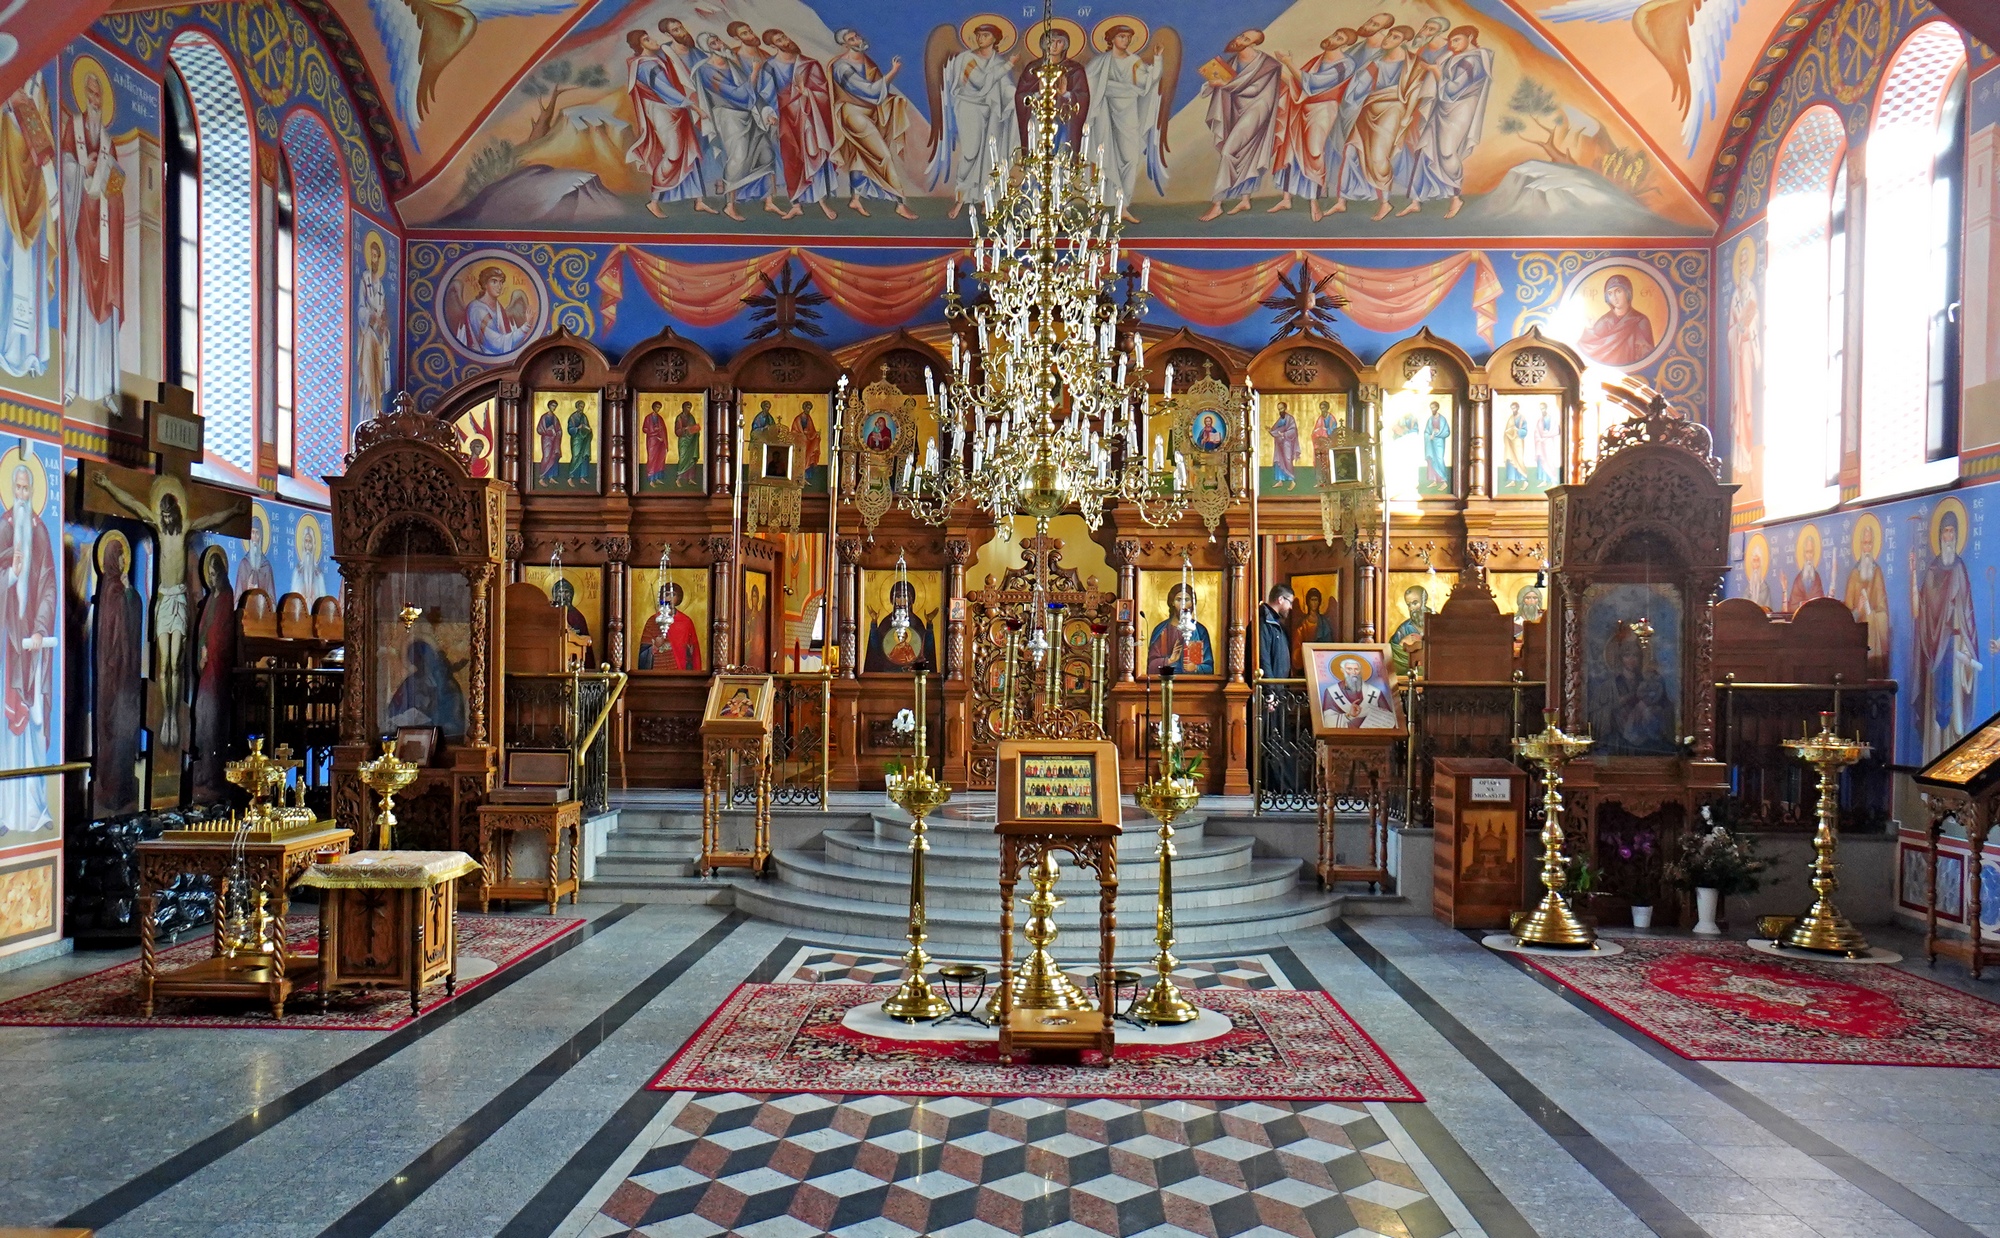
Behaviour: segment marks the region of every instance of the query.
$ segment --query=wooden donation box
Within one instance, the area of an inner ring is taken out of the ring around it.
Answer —
[[[724,673],[713,677],[701,725],[704,752],[702,869],[707,874],[720,867],[746,867],[761,875],[770,853],[771,766],[771,736],[774,689],[771,675]],[[726,850],[721,839],[722,816],[732,800],[738,764],[746,764],[755,771],[756,782],[751,844],[748,850]]]
[[[285,934],[289,887],[312,863],[346,854],[354,832],[327,825],[263,838],[249,837],[238,847],[236,829],[171,831],[160,839],[139,843],[138,913],[141,939],[140,997],[143,1017],[152,1018],[156,997],[254,998],[269,1002],[274,1018],[282,1019],[288,995],[314,978],[313,956],[291,953]],[[162,974],[154,954],[154,900],[158,892],[188,874],[206,876],[218,885],[215,955]],[[261,923],[251,924],[247,936],[239,926],[223,924],[222,888],[240,857],[242,879],[258,893]]]
[[[1976,980],[1987,962],[2000,962],[2000,944],[1982,940],[1983,879],[1985,840],[1996,824],[1996,811],[2000,811],[2000,714],[1995,714],[1912,776],[1928,806],[1927,852],[1921,897],[1926,906],[1926,954],[1932,964],[1940,954],[1963,962]],[[1938,934],[1939,907],[1938,872],[1939,843],[1945,820],[1955,819],[1967,837],[1969,853],[1964,921],[1969,937],[1963,941]],[[1904,890],[1903,902],[1914,901],[1913,892]]]
[[[336,989],[391,987],[409,990],[412,1017],[420,1012],[420,992],[431,983],[443,978],[448,996],[456,989],[456,881],[480,870],[481,865],[463,852],[388,850],[356,853],[310,867],[298,884],[320,889],[320,998],[323,1011],[329,994]]]
[[[1523,906],[1523,840],[1525,836],[1528,775],[1510,762],[1493,758],[1439,758],[1434,762],[1433,813],[1434,836],[1433,915],[1442,922],[1457,928],[1506,928],[1509,914]]]
[[[1104,740],[1000,740],[997,751],[998,812],[996,830],[1000,837],[1001,969],[994,1009],[999,1025],[998,1053],[1004,1063],[1019,1049],[1098,1050],[1109,1060],[1114,1051],[1113,1009],[1118,840],[1123,831],[1117,746]],[[1035,995],[1062,979],[1046,947],[1056,937],[1053,921],[1057,853],[1069,853],[1077,869],[1094,873],[1099,883],[1100,960],[1097,1009],[1057,1008]],[[1030,869],[1035,892],[1026,936],[1033,950],[1023,968],[1023,993],[1017,1005],[1014,978],[1014,891],[1022,869]]]

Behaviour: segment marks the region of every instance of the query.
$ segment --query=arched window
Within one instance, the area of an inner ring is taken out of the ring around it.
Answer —
[[[189,32],[177,36],[168,54],[184,85],[199,133],[197,249],[193,262],[198,272],[197,409],[205,416],[209,463],[254,475],[256,458],[254,327],[257,316],[253,228],[256,207],[250,131],[238,83],[225,52],[205,35]]]
[[[282,474],[291,474],[294,464],[295,414],[297,384],[296,363],[296,216],[291,160],[281,152],[278,162],[279,179],[275,189],[273,242],[271,258],[271,307],[272,329],[269,335],[272,364],[269,368],[272,416],[266,431],[276,469]]]
[[[1765,451],[1764,485],[1767,516],[1777,518],[1831,506],[1838,501],[1840,386],[1829,347],[1828,306],[1832,290],[1834,196],[1844,149],[1844,126],[1831,107],[1817,106],[1800,115],[1780,147],[1766,219],[1768,258],[1765,279],[1766,333],[1763,407],[1767,410],[1767,447],[1786,443],[1787,447]]]
[[[194,391],[199,386],[200,196],[200,142],[193,107],[180,73],[171,67],[165,75],[166,113],[164,197],[163,210],[165,234],[173,248],[164,265],[166,320],[164,325],[165,371],[171,382]]]
[[[291,114],[281,132],[291,177],[293,255],[290,268],[296,291],[294,305],[296,396],[292,406],[295,420],[280,427],[282,470],[315,480],[338,470],[346,447],[348,374],[346,363],[349,335],[348,229],[344,166],[330,133],[318,118],[302,109]],[[287,416],[281,401],[280,422]]]
[[[1962,189],[1963,147],[1958,137],[1965,59],[1962,37],[1947,22],[1935,21],[1916,29],[1902,45],[1883,80],[1865,151],[1864,277],[1865,304],[1861,337],[1862,487],[1869,497],[1950,481],[1957,473],[1955,312],[1957,205]]]

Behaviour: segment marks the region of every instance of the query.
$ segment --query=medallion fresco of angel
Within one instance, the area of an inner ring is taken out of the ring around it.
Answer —
[[[540,317],[535,296],[524,280],[509,270],[511,264],[496,260],[469,265],[446,284],[443,295],[443,319],[454,340],[467,351],[484,357],[507,358],[520,350],[536,332]]]

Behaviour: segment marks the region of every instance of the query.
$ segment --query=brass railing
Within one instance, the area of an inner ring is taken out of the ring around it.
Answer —
[[[569,751],[573,776],[572,793],[582,802],[585,816],[594,816],[608,810],[610,746],[607,724],[628,683],[628,675],[618,670],[579,671],[507,674],[505,678],[506,740],[509,749],[552,749]]]
[[[775,806],[827,808],[830,771],[831,672],[793,672],[773,674],[774,696],[772,709],[771,802]],[[755,770],[746,771],[749,781],[732,783],[731,805],[747,805],[755,799]]]

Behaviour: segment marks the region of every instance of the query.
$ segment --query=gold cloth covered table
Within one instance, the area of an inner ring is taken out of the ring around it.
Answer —
[[[320,997],[322,1010],[334,989],[407,987],[413,1016],[421,1011],[420,991],[441,977],[448,995],[454,992],[457,974],[455,923],[457,881],[483,869],[480,863],[464,852],[390,850],[353,853],[333,862],[312,865],[298,884],[323,889],[320,904]]]

